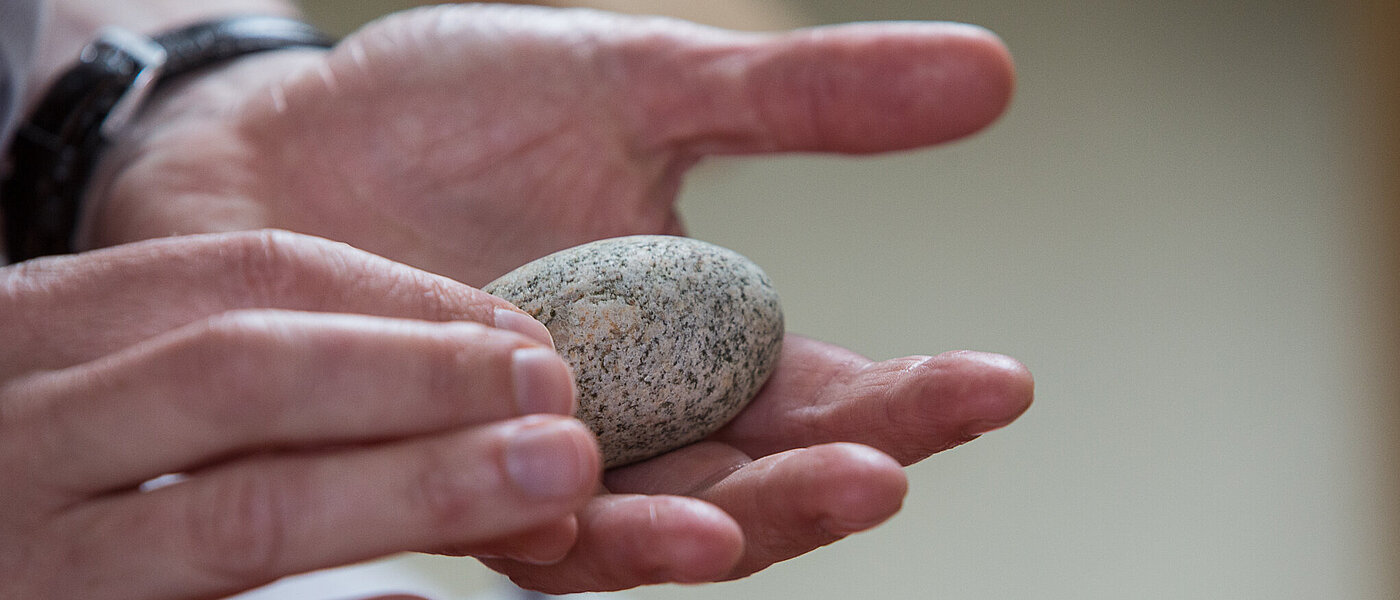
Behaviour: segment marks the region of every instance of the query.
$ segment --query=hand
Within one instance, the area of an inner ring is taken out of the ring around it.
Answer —
[[[965,352],[873,362],[836,347],[789,335],[778,369],[753,403],[725,428],[706,441],[639,464],[609,471],[604,481],[612,493],[596,498],[581,512],[578,541],[564,561],[545,567],[507,560],[486,561],[522,586],[549,592],[620,589],[648,583],[717,581],[741,577],[881,523],[898,511],[907,486],[901,467],[1010,423],[1030,405],[1033,385],[1028,372],[1016,361],[995,355]]]
[[[279,232],[175,238],[0,268],[0,433],[0,598],[204,598],[256,587],[281,576],[398,552],[477,542],[483,549],[509,555],[512,549],[489,540],[537,530],[530,557],[563,555],[575,539],[576,513],[597,489],[600,458],[590,433],[571,417],[573,390],[567,367],[553,351],[544,327],[500,300],[463,285],[329,242]],[[181,475],[164,487],[142,484],[173,472]]]
[[[601,237],[643,232],[682,233],[673,202],[684,170],[706,154],[808,150],[864,153],[915,147],[971,134],[1001,113],[1012,87],[1010,61],[997,39],[973,27],[932,24],[851,25],[777,35],[737,34],[664,19],[635,19],[594,12],[478,5],[426,9],[389,17],[358,32],[330,53],[280,53],[239,62],[169,95],[121,145],[89,233],[97,245],[175,232],[274,226],[318,233],[478,285],[547,252]],[[470,539],[442,551],[476,555],[525,586],[553,592],[618,589],[664,581],[699,582],[739,577],[874,525],[897,511],[907,485],[900,467],[1010,422],[1030,404],[1033,384],[1023,366],[1002,356],[962,353],[874,362],[798,336],[789,336],[778,370],[760,396],[735,422],[708,442],[608,474],[610,493],[596,497],[578,514],[576,546],[559,562],[557,522],[483,546]]]
[[[673,203],[684,171],[706,154],[793,151],[874,152],[916,147],[971,134],[1001,114],[1012,88],[1011,63],[1001,42],[982,29],[952,24],[865,24],[822,28],[779,35],[739,34],[673,20],[524,6],[472,5],[428,8],[391,16],[347,38],[333,52],[281,52],[247,58],[164,97],[108,160],[110,186],[97,190],[87,244],[101,246],[181,232],[277,227],[334,239],[478,286],[536,257],[587,241],[632,233],[682,233]]]

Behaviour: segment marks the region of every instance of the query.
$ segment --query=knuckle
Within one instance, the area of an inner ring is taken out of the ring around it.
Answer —
[[[231,236],[220,249],[220,254],[226,261],[226,271],[256,305],[266,305],[291,293],[319,287],[307,283],[313,283],[316,261],[311,260],[304,248],[318,243],[316,239],[276,230],[265,230]]]
[[[502,370],[498,368],[483,368],[483,363],[490,362],[504,365],[508,359],[498,344],[485,344],[488,333],[485,327],[474,323],[454,323],[450,325],[452,332],[429,345],[419,358],[424,366],[422,397],[429,403],[429,407],[445,418],[460,418],[469,401],[467,397],[480,394],[501,391],[503,387],[490,380],[489,376]]]
[[[184,555],[188,557],[196,571],[229,584],[244,584],[266,580],[281,574],[279,569],[286,555],[291,493],[286,486],[276,484],[265,476],[244,473],[237,476],[199,483],[202,489],[188,497],[184,526],[186,547]]]
[[[285,328],[282,322],[285,312],[274,309],[235,309],[212,315],[206,319],[196,334],[196,341],[205,351],[219,351],[228,347],[243,347],[263,344],[279,331]]]
[[[493,318],[491,313],[504,302],[481,291],[442,277],[419,271],[412,271],[405,269],[403,284],[412,287],[421,305],[418,312],[427,320],[442,321],[462,321],[485,322]]]
[[[264,230],[230,236],[219,249],[221,275],[229,292],[240,298],[242,306],[263,307],[269,306],[317,310],[331,308],[341,312],[382,311],[394,306],[396,313],[431,320],[485,319],[495,305],[494,298],[459,283],[364,252],[342,243],[280,230]]]
[[[186,342],[173,350],[176,360],[171,366],[185,373],[202,373],[215,377],[214,384],[227,387],[221,388],[243,391],[256,380],[261,364],[268,355],[271,332],[270,315],[263,311],[238,310],[212,316],[196,327]]]
[[[223,291],[237,301],[234,306],[278,306],[297,307],[313,305],[334,290],[333,281],[350,265],[356,262],[352,257],[359,252],[344,244],[284,230],[267,229],[218,235],[202,240],[206,245],[198,255],[200,268],[217,270],[213,275]]]
[[[210,317],[195,328],[184,342],[171,349],[170,358],[166,363],[173,379],[186,381],[194,389],[217,390],[219,393],[200,393],[186,394],[190,407],[199,411],[214,422],[234,427],[262,427],[276,418],[284,409],[281,395],[267,393],[269,377],[284,354],[276,348],[286,326],[279,322],[282,314],[275,311],[235,310]]]

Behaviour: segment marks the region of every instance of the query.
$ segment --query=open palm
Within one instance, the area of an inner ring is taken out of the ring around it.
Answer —
[[[328,55],[281,56],[247,64],[232,84],[199,79],[198,103],[157,108],[175,114],[152,120],[166,126],[181,115],[193,122],[176,132],[137,132],[136,149],[111,188],[93,240],[97,245],[197,230],[276,226],[328,237],[477,285],[552,250],[622,234],[681,232],[673,204],[683,171],[706,154],[793,151],[873,152],[922,146],[975,132],[1002,112],[1012,87],[1009,58],[995,37],[974,27],[943,24],[881,24],[829,27],[781,35],[740,34],[667,19],[642,19],[592,11],[475,4],[433,8],[397,14],[360,30]],[[173,198],[184,198],[190,210],[170,207]]]

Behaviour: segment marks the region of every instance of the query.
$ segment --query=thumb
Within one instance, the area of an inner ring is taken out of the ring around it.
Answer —
[[[742,34],[711,31],[707,34],[670,38],[668,48],[653,48],[645,72],[634,78],[633,101],[650,142],[699,154],[728,154],[789,151],[869,153],[913,148],[951,140],[976,132],[994,121],[1007,106],[1014,86],[1014,70],[1008,50],[994,34],[980,27],[951,23],[893,22],[826,26],[779,34]],[[653,37],[647,40],[653,47],[667,44]]]

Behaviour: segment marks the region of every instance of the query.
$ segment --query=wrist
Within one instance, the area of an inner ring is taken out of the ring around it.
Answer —
[[[275,94],[274,83],[321,62],[326,49],[299,47],[248,55],[196,73],[156,92],[129,125],[111,139],[96,166],[84,196],[82,213],[74,236],[75,249],[86,250],[170,234],[206,231],[202,220],[218,216],[218,229],[252,229],[266,226],[259,212],[244,209],[255,205],[254,197],[263,198],[277,191],[256,188],[277,183],[252,180],[246,174],[257,171],[256,163],[265,159],[264,152],[246,135],[249,98]]]
[[[251,14],[299,18],[300,14],[293,4],[283,0],[222,0],[207,2],[192,2],[185,0],[138,0],[114,3],[110,0],[66,0],[59,2],[50,2],[51,9],[44,23],[40,45],[27,81],[28,93],[21,106],[26,109],[20,114],[27,114],[39,97],[76,58],[84,47],[99,35],[104,27],[118,27],[143,35],[150,35],[199,21],[242,14]]]
[[[81,59],[61,76],[32,109],[29,119],[17,132],[10,148],[9,164],[0,195],[5,211],[6,244],[14,261],[42,255],[73,252],[77,222],[96,167],[111,142],[130,126],[131,119],[148,105],[152,91],[170,87],[249,55],[289,48],[328,47],[332,42],[305,24],[290,19],[261,16],[246,16],[213,20],[180,27],[151,38],[117,29],[107,32],[81,52]]]

